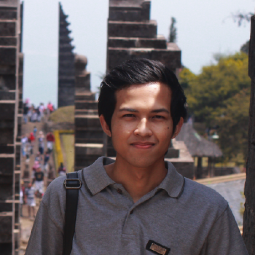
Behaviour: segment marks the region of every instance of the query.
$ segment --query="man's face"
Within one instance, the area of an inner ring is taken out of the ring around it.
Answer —
[[[164,84],[158,82],[139,85],[134,85],[116,92],[116,105],[111,122],[111,131],[105,132],[112,137],[112,142],[117,154],[117,160],[121,160],[125,163],[131,164],[133,166],[145,168],[152,166],[163,160],[173,134],[173,123],[170,111],[171,99],[171,90]]]

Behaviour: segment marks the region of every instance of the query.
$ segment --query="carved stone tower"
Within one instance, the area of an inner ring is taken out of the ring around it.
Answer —
[[[64,14],[61,4],[59,2],[59,50],[58,73],[58,107],[66,106],[70,105],[74,105],[75,82],[74,73],[74,54],[72,51],[74,47],[71,44],[72,39],[68,35],[72,32],[68,28],[69,24],[66,20],[68,16]]]
[[[120,64],[126,60],[136,58],[146,58],[154,60],[158,60],[174,71],[181,67],[181,51],[175,43],[167,43],[165,37],[157,34],[157,22],[153,20],[150,20],[150,1],[138,0],[109,0],[108,36],[107,57],[107,71]]]

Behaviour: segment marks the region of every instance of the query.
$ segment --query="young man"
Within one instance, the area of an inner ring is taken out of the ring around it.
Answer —
[[[83,184],[79,194],[78,208],[71,254],[107,255],[112,254],[137,255],[167,254],[180,255],[235,255],[248,254],[233,216],[227,202],[217,193],[213,190],[183,177],[177,172],[171,163],[164,162],[164,156],[168,149],[170,142],[179,132],[186,114],[185,104],[186,99],[175,75],[160,62],[143,59],[129,61],[111,71],[102,81],[98,107],[101,125],[105,133],[111,137],[113,145],[116,151],[116,161],[102,156],[94,164],[78,172],[79,178]],[[65,212],[65,191],[63,184],[65,177],[59,177],[52,182],[46,191],[39,210],[27,249],[27,254],[62,254],[64,220]]]

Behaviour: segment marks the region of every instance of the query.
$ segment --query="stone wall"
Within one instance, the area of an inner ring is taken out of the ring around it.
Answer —
[[[75,170],[78,170],[91,164],[100,156],[104,154],[103,149],[104,151],[104,136],[99,120],[97,106],[97,102],[95,99],[95,93],[92,93],[90,87],[90,73],[86,71],[87,61],[87,57],[80,55],[75,55]]]
[[[21,31],[20,8],[19,0],[8,0],[0,2],[0,110],[0,163],[1,167],[0,172],[0,251],[1,255],[18,254],[19,246],[19,236],[20,232],[19,215],[19,201],[20,179],[20,145],[21,133],[22,111],[22,90],[23,64],[23,57],[19,54],[21,37]]]

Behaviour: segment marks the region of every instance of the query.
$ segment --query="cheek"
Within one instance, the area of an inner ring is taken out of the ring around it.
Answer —
[[[132,123],[124,122],[116,122],[114,126],[112,128],[112,135],[113,135],[115,139],[119,140],[119,141],[126,138],[131,134],[133,133],[133,127]]]

